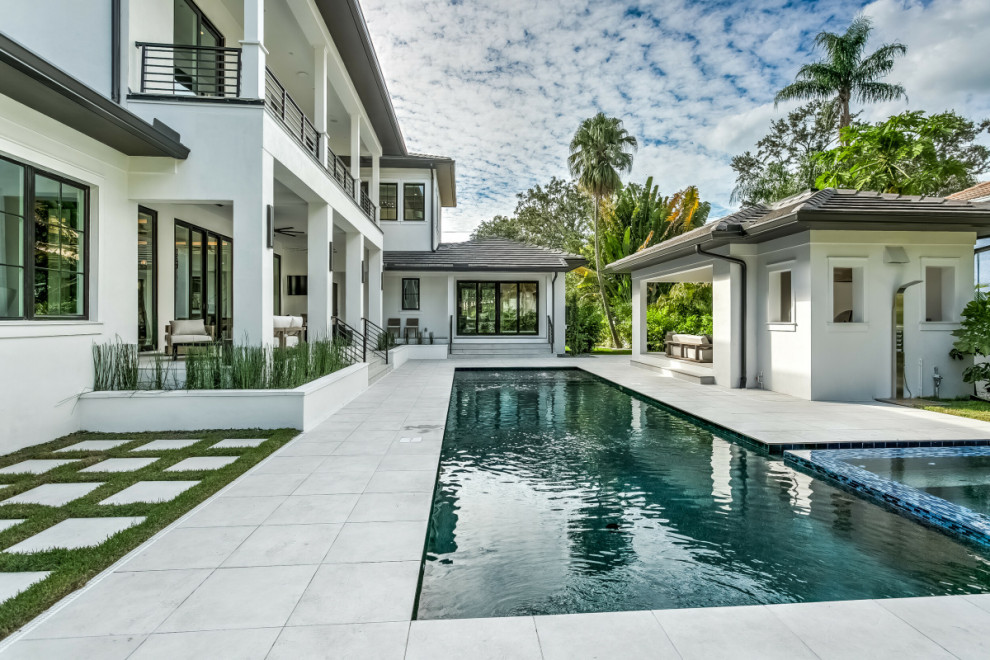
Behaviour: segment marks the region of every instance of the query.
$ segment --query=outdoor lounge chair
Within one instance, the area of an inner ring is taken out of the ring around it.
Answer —
[[[703,363],[712,363],[713,349],[711,338],[706,335],[695,335],[671,333],[667,333],[665,340],[665,353],[669,357]]]
[[[299,344],[304,338],[306,328],[304,320],[301,316],[273,316],[273,333],[279,347],[284,348],[295,346]]]
[[[412,333],[414,339],[418,339],[419,333],[419,327],[418,318],[410,318],[406,320],[404,336],[404,340],[408,345],[409,341],[410,333]]]
[[[214,326],[205,325],[204,319],[190,319],[186,320],[173,320],[165,326],[166,354],[172,355],[173,360],[177,359],[179,348],[200,345],[208,345],[214,341]]]
[[[401,333],[401,319],[397,318],[389,318],[387,321],[386,331],[391,336],[393,340],[397,341]]]

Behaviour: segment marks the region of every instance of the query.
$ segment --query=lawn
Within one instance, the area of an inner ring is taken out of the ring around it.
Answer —
[[[919,406],[925,410],[970,418],[990,422],[990,402],[970,400],[941,400],[928,405]]]
[[[604,347],[596,347],[591,350],[591,354],[610,355],[631,355],[631,349]]]
[[[298,432],[291,429],[274,430],[205,431],[176,433],[101,434],[81,432],[0,457],[0,469],[26,460],[49,459],[74,459],[73,463],[60,466],[43,474],[0,474],[0,520],[24,520],[0,532],[0,548],[8,548],[68,518],[121,517],[146,517],[143,522],[118,533],[98,545],[71,550],[55,549],[23,554],[0,552],[0,572],[52,571],[45,579],[0,604],[0,637],[5,637],[70,593],[213,494],[294,437]],[[102,505],[98,503],[140,481],[196,481],[200,482],[167,502]],[[59,506],[19,503],[3,504],[9,498],[44,484],[95,482],[103,484],[84,496]],[[156,461],[140,469],[126,472],[79,472],[84,468],[110,458],[135,458],[161,457]],[[235,461],[219,469],[170,472],[164,470],[188,457],[237,456]],[[185,448],[134,452],[134,448],[157,439],[196,439],[196,443]],[[58,452],[54,451],[87,440],[123,440],[128,441],[111,449]],[[218,441],[235,438],[265,439],[258,447],[210,449]]]

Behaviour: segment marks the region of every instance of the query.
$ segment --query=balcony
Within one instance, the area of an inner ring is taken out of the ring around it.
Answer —
[[[239,98],[240,92],[241,53],[240,48],[210,47],[139,42],[135,45],[141,50],[141,69],[140,92],[144,94],[213,99],[224,98]]]
[[[286,130],[303,149],[319,163],[329,177],[335,181],[361,208],[372,221],[378,224],[376,209],[350,172],[346,162],[327,146],[327,155],[324,163],[320,146],[321,136],[311,121],[292,98],[270,69],[266,69],[266,77],[265,106],[268,111]]]

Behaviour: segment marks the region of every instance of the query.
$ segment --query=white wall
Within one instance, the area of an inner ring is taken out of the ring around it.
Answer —
[[[434,223],[439,224],[439,218],[433,215],[439,212],[438,199],[431,169],[424,169],[381,168],[381,183],[398,183],[398,221],[382,221],[381,225],[384,232],[384,247],[385,251],[432,250],[434,246],[434,240],[432,232],[436,230]],[[425,221],[403,221],[403,184],[407,183],[422,183],[426,185],[425,198]]]
[[[69,178],[90,187],[90,267],[89,282],[90,316],[88,322],[0,321],[0,454],[45,441],[74,430],[74,397],[93,384],[92,345],[119,336],[124,342],[137,342],[137,204],[127,199],[127,157],[0,94],[0,154]]]
[[[408,318],[418,318],[420,328],[424,329],[424,341],[428,341],[428,331],[433,331],[436,341],[446,343],[449,335],[448,286],[449,275],[445,273],[412,272],[403,273],[386,271],[384,275],[383,319],[387,325],[389,318],[399,318],[404,331]],[[401,299],[401,280],[405,277],[420,278],[420,310],[402,310]]]
[[[111,0],[7,0],[0,4],[0,30],[14,40],[105,96],[111,97],[111,57],[112,51]]]
[[[898,232],[849,232],[811,231],[812,328],[813,332],[811,366],[813,375],[812,398],[830,400],[858,400],[892,396],[892,305],[894,293],[899,286],[913,280],[924,280],[924,265],[952,266],[954,270],[954,300],[948,307],[954,311],[951,319],[943,322],[925,322],[924,284],[913,286],[905,293],[905,373],[908,387],[914,396],[931,396],[933,391],[932,371],[936,365],[943,377],[941,397],[962,396],[971,393],[971,386],[962,383],[961,374],[967,363],[948,358],[954,340],[950,332],[958,327],[959,313],[973,295],[973,249],[976,233]],[[861,323],[833,323],[830,293],[830,263],[848,264],[843,259],[859,260],[864,270],[864,317]],[[903,246],[909,260],[906,264],[884,263],[884,246]]]

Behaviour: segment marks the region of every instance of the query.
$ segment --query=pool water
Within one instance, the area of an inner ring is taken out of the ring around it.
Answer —
[[[865,469],[885,479],[902,483],[977,512],[990,515],[990,456],[924,456],[865,459],[849,459],[848,463]]]
[[[980,551],[791,468],[765,454],[577,370],[542,371],[457,371],[454,381],[418,601],[417,618],[424,619],[570,613],[976,593],[990,591],[990,562]]]

